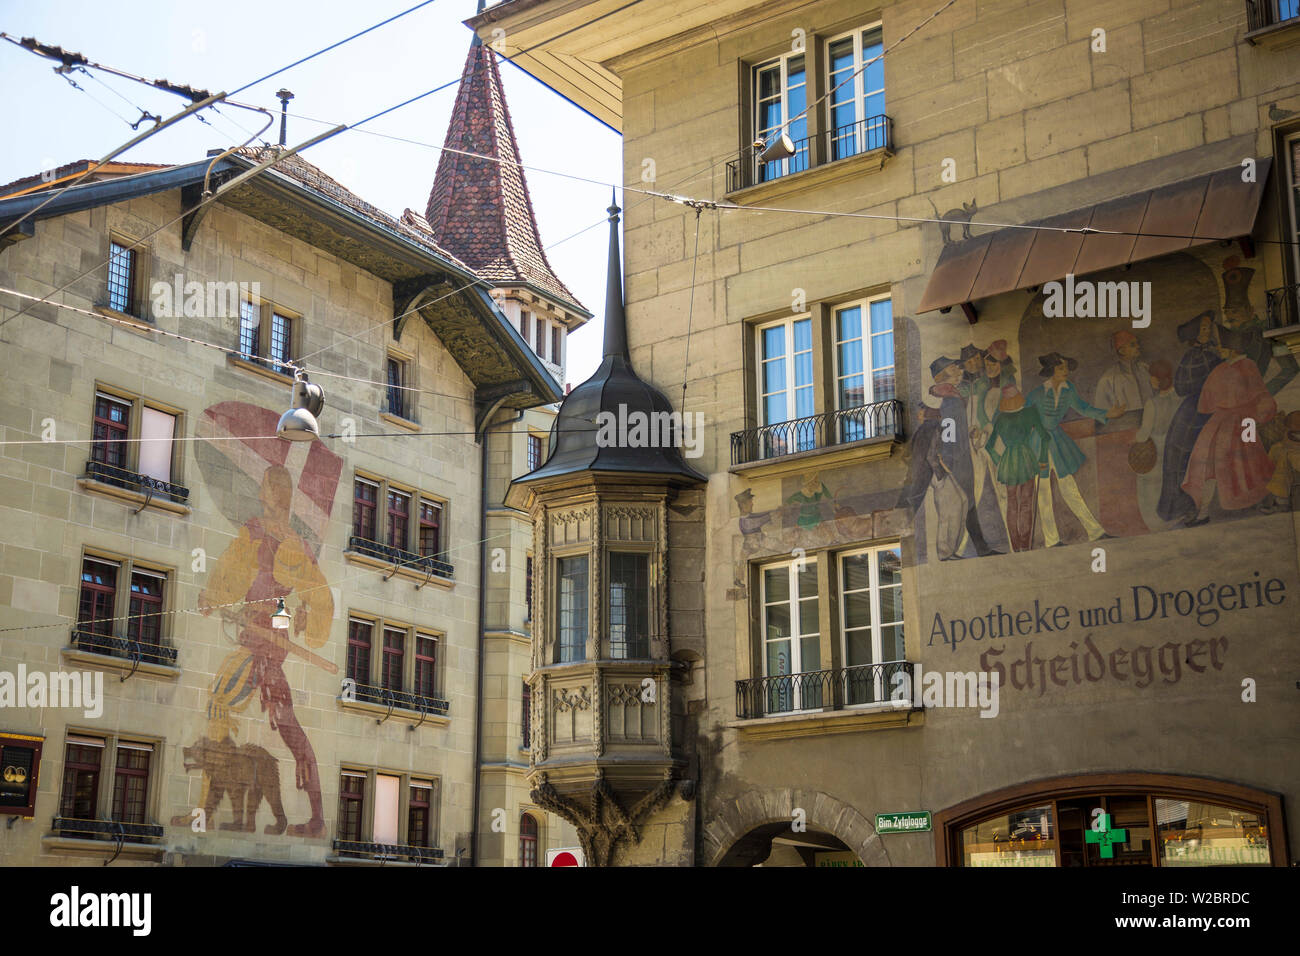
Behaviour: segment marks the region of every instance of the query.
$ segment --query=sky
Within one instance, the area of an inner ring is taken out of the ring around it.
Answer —
[[[436,0],[415,12],[230,98],[280,113],[277,89],[292,90],[287,140],[291,146],[329,127],[352,122],[450,81],[446,89],[305,151],[304,157],[370,203],[398,217],[406,207],[424,213],[440,151],[371,134],[376,132],[441,147],[472,34],[462,21],[475,13],[476,0]],[[42,4],[0,0],[0,31],[81,53],[91,60],[141,76],[227,92],[415,5],[418,0],[379,0],[368,4],[234,0],[215,5],[184,0],[132,0],[124,5],[76,0]],[[183,98],[105,74],[72,73],[80,92],[53,71],[54,62],[0,41],[0,127],[10,131],[0,152],[0,184],[79,159],[98,159],[130,139],[141,109],[167,117],[189,105]],[[609,188],[530,170],[526,175],[544,247],[554,271],[596,317],[569,338],[567,379],[575,384],[587,379],[600,361],[608,229],[596,227],[564,242],[565,238],[605,219]],[[609,183],[621,178],[621,137],[508,62],[500,67],[523,164]],[[210,148],[236,145],[266,122],[261,114],[220,106],[220,116],[204,111],[212,126],[190,117],[118,157],[123,161],[182,163],[201,158]],[[278,122],[264,136],[278,142]]]

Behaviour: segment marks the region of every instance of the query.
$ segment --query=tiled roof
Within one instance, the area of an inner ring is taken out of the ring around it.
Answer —
[[[485,279],[505,285],[516,282],[530,284],[586,315],[590,313],[554,274],[543,250],[523,170],[495,55],[486,45],[474,40],[469,51],[426,211],[427,221],[437,242],[458,256]],[[496,157],[501,162],[465,156],[464,152]]]
[[[407,209],[401,218],[395,218],[367,202],[299,155],[295,154],[269,168],[269,172],[282,174],[300,183],[315,192],[389,229],[428,247],[438,255],[470,271],[466,263],[438,243],[424,218]],[[255,162],[263,161],[273,156],[278,147],[239,147],[234,152]]]
[[[68,184],[64,180],[76,177],[95,164],[95,160],[81,159],[41,173],[29,175],[0,186],[0,198],[31,191]],[[108,178],[147,172],[168,167],[160,164],[144,163],[111,162],[102,165],[79,182],[86,183]]]

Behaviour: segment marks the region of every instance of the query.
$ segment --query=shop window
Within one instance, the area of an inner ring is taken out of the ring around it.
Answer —
[[[17,734],[0,734],[0,814],[11,814],[26,817],[33,816],[43,744],[43,738]]]

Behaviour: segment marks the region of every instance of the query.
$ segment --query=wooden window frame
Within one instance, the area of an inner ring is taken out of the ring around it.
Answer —
[[[171,458],[169,483],[184,487],[184,445],[186,414],[184,410],[141,394],[122,389],[97,380],[92,391],[91,412],[91,438],[90,461],[100,461],[95,456],[96,440],[94,436],[94,426],[98,419],[98,399],[103,398],[127,405],[130,410],[124,449],[124,464],[114,466],[135,474],[140,474],[140,455],[141,421],[146,408],[171,416],[175,419],[170,459]]]
[[[519,821],[519,851],[518,862],[520,867],[536,868],[540,866],[540,825],[536,817],[531,813],[525,811],[520,814]],[[529,823],[532,829],[531,833],[525,833],[525,820]]]
[[[83,549],[77,571],[78,617],[74,627],[81,631],[81,594],[86,583],[82,579],[85,562],[92,561],[117,566],[111,622],[108,630],[95,629],[92,633],[104,636],[124,636],[134,640],[140,640],[132,628],[131,604],[132,600],[131,581],[137,572],[162,579],[161,594],[155,613],[159,620],[158,642],[141,642],[160,647],[172,647],[171,607],[176,579],[175,569],[164,567],[155,563],[94,548]],[[107,593],[102,587],[92,585],[92,589],[101,593]]]
[[[60,767],[60,781],[57,802],[58,816],[76,820],[64,813],[68,744],[77,742],[68,738],[86,738],[100,741],[102,745],[101,759],[91,820],[102,822],[114,820],[116,782],[119,776],[118,753],[119,749],[149,749],[151,753],[148,767],[144,775],[146,780],[142,824],[156,825],[161,797],[162,775],[156,755],[164,753],[165,741],[157,736],[117,732],[107,733],[69,724],[65,729],[63,754],[64,762]]]
[[[390,689],[442,698],[443,680],[443,655],[438,651],[445,638],[445,632],[419,626],[383,616],[361,612],[349,612],[345,676],[364,686],[382,689],[386,687],[385,678],[389,673],[388,658],[400,656],[399,685]],[[419,687],[420,663],[432,660],[433,693],[425,695]],[[357,653],[352,648],[368,647],[366,675],[355,674],[353,664]],[[388,651],[386,637],[389,632],[399,632],[404,636],[400,654]],[[433,640],[434,652],[431,658],[420,652],[420,640]],[[354,625],[368,627],[368,641],[364,642],[356,639]]]
[[[362,843],[374,843],[374,815],[377,797],[377,777],[381,775],[398,777],[398,845],[415,845],[438,849],[440,842],[441,777],[431,774],[344,762],[339,770],[339,810],[335,831],[336,839]],[[410,844],[410,829],[412,804],[411,789],[427,789],[427,803],[415,805],[426,810],[427,840],[422,844]],[[341,834],[344,800],[360,804],[357,810],[359,824],[355,838]],[[360,794],[348,794],[344,792],[343,779],[361,780]]]
[[[292,382],[294,374],[276,361],[278,357],[273,354],[275,316],[288,321],[288,354],[282,361],[295,362],[302,353],[305,330],[305,320],[303,314],[259,295],[256,299],[241,297],[235,337],[235,353],[228,356],[231,363],[246,370],[287,382]],[[243,312],[246,304],[257,310],[258,318],[256,337],[255,353],[243,353]]]
[[[402,483],[367,472],[355,471],[354,476],[352,535],[375,544],[398,548],[412,554],[421,554],[421,528],[427,526],[421,523],[422,506],[433,505],[439,512],[438,535],[440,552],[433,556],[440,559],[448,552],[449,500]],[[358,499],[355,489],[358,483],[374,487],[376,491],[374,514],[374,536],[367,538],[358,533],[356,510]],[[390,494],[406,496],[408,500],[405,531],[400,544],[391,544],[392,516]]]
[[[145,307],[149,300],[146,278],[150,270],[151,258],[149,246],[146,242],[130,238],[127,234],[115,229],[109,229],[108,237],[107,263],[102,310],[114,315],[131,319],[139,322],[152,324],[153,318]],[[131,262],[128,279],[129,295],[126,308],[120,308],[112,303],[111,283],[112,263],[115,255],[113,251],[114,245],[129,253]]]

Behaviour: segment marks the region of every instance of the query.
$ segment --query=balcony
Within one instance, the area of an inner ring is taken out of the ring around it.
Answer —
[[[744,149],[737,158],[727,164],[727,192],[732,193],[821,166],[827,166],[858,155],[892,152],[892,118],[882,114],[794,141],[795,153],[788,159],[762,163],[751,146]]]
[[[908,680],[904,686],[910,687],[914,665],[906,660],[736,681],[737,716],[741,721],[815,711],[838,711],[863,705],[889,703],[897,697],[896,674],[907,674]],[[910,697],[901,704],[911,705]]]
[[[896,399],[883,401],[763,426],[731,433],[731,460],[734,471],[746,466],[788,456],[850,446],[854,447],[884,439],[902,438],[902,403]]]
[[[344,703],[361,703],[378,705],[389,710],[401,710],[422,716],[447,717],[449,710],[449,701],[440,697],[424,695],[367,684],[350,684],[342,699]]]
[[[138,844],[161,840],[165,832],[161,825],[128,823],[106,820],[79,819],[55,816],[52,822],[52,831],[63,836],[75,838],[133,843]]]
[[[400,570],[426,577],[436,577],[448,580],[454,579],[454,570],[453,565],[436,556],[419,554],[354,535],[349,537],[347,551],[378,560],[393,566],[395,570]]]
[[[1300,43],[1300,0],[1246,0],[1247,31],[1245,38],[1250,44],[1283,49]]]
[[[172,668],[176,666],[178,652],[177,648],[168,643],[148,643],[131,638],[99,633],[92,630],[73,629],[71,633],[71,646],[74,650],[118,658],[135,665],[143,664]]]
[[[441,848],[388,844],[337,839],[332,840],[332,846],[336,859],[329,862],[360,862],[376,864],[392,863],[407,864],[440,864],[443,858],[443,852]]]
[[[177,484],[133,472],[126,469],[95,460],[91,460],[86,463],[84,478],[150,496],[161,496],[178,504],[187,503],[190,490]]]

